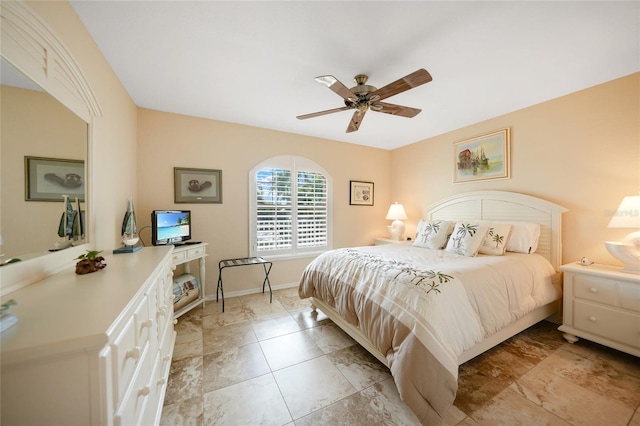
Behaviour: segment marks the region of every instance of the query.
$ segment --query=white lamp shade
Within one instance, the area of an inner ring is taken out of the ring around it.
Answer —
[[[636,196],[628,196],[623,199],[608,225],[608,227],[617,228],[629,228],[640,229],[640,195]]]
[[[402,204],[398,204],[397,202],[393,204],[392,204],[389,209],[387,214],[386,217],[387,220],[406,220],[407,218],[406,213]]]
[[[625,265],[623,272],[635,274],[640,274],[640,231],[636,231],[629,234],[620,242],[605,242],[605,245],[610,254]],[[609,223],[608,227],[617,228],[623,228],[640,229],[640,196],[627,196],[622,201]]]

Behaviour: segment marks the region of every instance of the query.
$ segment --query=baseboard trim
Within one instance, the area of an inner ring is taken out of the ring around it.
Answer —
[[[231,292],[225,292],[225,299],[253,294],[257,294],[262,292],[262,288],[255,288],[253,289],[243,290]],[[272,291],[280,290],[284,289],[293,288],[298,286],[298,282],[293,282],[276,285],[272,285]],[[208,294],[205,299],[206,302],[215,302],[216,298],[216,294]],[[269,290],[265,289],[265,293]]]

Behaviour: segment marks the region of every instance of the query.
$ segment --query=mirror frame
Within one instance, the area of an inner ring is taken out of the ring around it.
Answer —
[[[51,29],[26,3],[19,1],[3,2],[0,12],[2,34],[0,48],[0,54],[16,68],[87,123],[88,142],[85,148],[86,168],[87,243],[12,264],[0,267],[0,297],[72,266],[71,260],[93,247],[95,235],[93,176],[93,119],[102,116],[102,111],[93,92],[79,66],[62,42]],[[59,82],[60,75],[66,78],[65,85]],[[40,55],[32,53],[41,49],[46,54]]]

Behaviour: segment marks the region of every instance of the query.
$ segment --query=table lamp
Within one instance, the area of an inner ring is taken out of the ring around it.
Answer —
[[[391,240],[399,241],[403,234],[405,230],[405,226],[402,221],[407,219],[407,217],[403,205],[396,202],[391,205],[386,216],[386,220],[393,220],[392,225],[386,227],[391,236]]]
[[[640,195],[636,196],[628,196],[623,199],[608,225],[608,227],[615,228],[627,228],[636,230],[629,234],[620,242],[605,242],[605,246],[611,255],[623,263],[625,266],[622,272],[636,274],[640,274],[640,230]]]

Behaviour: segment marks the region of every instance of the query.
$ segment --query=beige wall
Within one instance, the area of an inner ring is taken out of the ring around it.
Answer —
[[[0,118],[0,125],[2,136],[0,179],[2,186],[0,205],[1,230],[3,239],[2,252],[7,257],[20,257],[38,252],[44,252],[53,247],[57,239],[57,231],[63,209],[63,203],[36,201],[25,201],[25,156],[80,160],[84,160],[86,148],[87,126],[79,118],[46,93],[5,86],[0,86],[1,99]]]
[[[68,2],[58,1],[53,2],[41,1],[33,2],[26,2],[42,19],[63,43],[86,77],[103,113],[102,117],[95,118],[92,124],[90,162],[93,192],[92,208],[95,222],[95,234],[92,239],[98,249],[111,249],[120,245],[120,229],[128,198],[137,196],[136,168],[137,150],[136,140],[137,122],[137,108]]]
[[[384,236],[387,223],[384,218],[389,203],[396,200],[405,204],[408,214],[407,233],[413,233],[423,206],[452,193],[486,189],[511,190],[545,198],[568,207],[564,222],[564,260],[569,261],[585,255],[604,263],[616,263],[603,248],[602,241],[620,239],[627,231],[606,228],[611,210],[615,209],[623,196],[637,193],[639,186],[639,74],[634,75],[461,129],[390,152],[296,135],[207,120],[137,109],[68,3],[64,2],[28,2],[31,6],[63,41],[85,74],[103,110],[103,117],[94,119],[91,151],[96,229],[95,241],[98,248],[109,249],[119,245],[119,230],[127,198],[134,197],[141,227],[147,224],[151,208],[173,208],[173,166],[223,169],[223,204],[192,205],[195,238],[211,243],[211,255],[207,262],[209,295],[215,287],[218,258],[248,255],[247,173],[250,168],[267,157],[284,154],[303,155],[319,163],[332,174],[334,186],[334,243],[335,247],[370,243],[374,236]],[[460,184],[452,184],[452,142],[508,126],[512,131],[512,178],[507,180]],[[375,207],[357,207],[348,205],[349,179],[375,181]],[[305,261],[291,261],[274,264],[274,285],[296,281]],[[254,273],[230,272],[239,279],[229,278],[228,292],[255,288]],[[142,231],[142,238],[151,239],[147,231]]]
[[[375,237],[385,235],[388,222],[384,218],[390,202],[390,151],[252,127],[143,109],[138,110],[138,203],[136,207],[139,226],[150,226],[150,212],[154,209],[188,209],[192,210],[193,240],[209,242],[210,246],[206,265],[208,294],[214,294],[218,271],[218,260],[228,258],[249,256],[248,171],[265,159],[280,155],[299,155],[315,161],[333,177],[333,237],[334,247],[372,244]],[[222,169],[223,204],[174,204],[173,167]],[[224,273],[226,293],[240,292],[257,288],[262,281],[260,267],[227,269]],[[311,259],[305,259],[275,262],[270,276],[273,285],[289,284],[298,281],[303,268]],[[374,207],[349,205],[349,180],[374,181]],[[142,230],[141,235],[148,245],[151,238],[150,230]]]
[[[606,228],[612,214],[624,196],[638,194],[640,186],[640,73],[619,79],[413,144],[393,151],[391,168],[393,198],[405,204],[409,218],[406,232],[414,232],[423,208],[439,199],[456,193],[480,190],[500,190],[515,191],[547,199],[570,209],[563,217],[563,262],[570,262],[586,256],[599,263],[619,264],[606,250],[602,242],[609,240],[618,241],[631,230],[613,229]],[[505,127],[511,127],[511,178],[473,183],[453,184],[453,143],[462,140]]]

